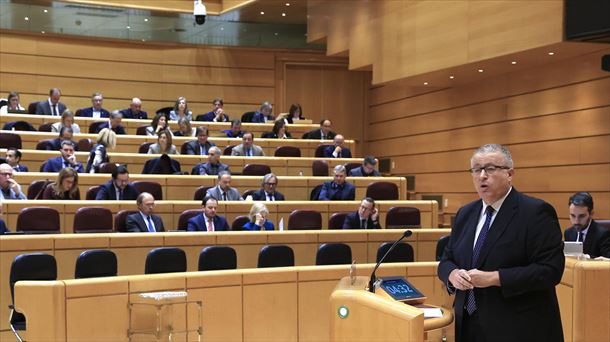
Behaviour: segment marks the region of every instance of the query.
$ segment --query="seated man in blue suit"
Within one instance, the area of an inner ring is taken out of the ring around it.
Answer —
[[[610,258],[610,231],[598,225],[593,218],[594,212],[594,205],[592,196],[587,192],[579,192],[569,197],[569,211],[572,227],[568,228],[564,233],[564,241],[572,241],[583,242],[583,253],[589,255],[593,258],[600,256]]]
[[[261,105],[260,109],[253,114],[252,121],[254,123],[264,123],[268,121],[273,121],[274,119],[272,112],[273,111],[273,107],[271,103],[267,101],[266,101],[261,104]]]
[[[374,156],[365,156],[362,166],[353,169],[349,171],[349,175],[347,176],[354,177],[380,177],[379,171],[375,170],[375,166],[377,162]]]
[[[361,201],[358,211],[352,212],[348,214],[345,218],[343,225],[343,229],[380,229],[379,220],[379,213],[377,208],[375,208],[375,204],[374,199],[367,197]]]
[[[233,120],[231,123],[231,129],[227,130],[223,130],[222,132],[226,134],[227,137],[232,138],[240,138],[242,137],[244,132],[241,131],[241,121],[239,120]]]
[[[338,133],[334,138],[334,145],[327,147],[324,151],[324,157],[329,158],[352,158],[351,152],[347,147],[343,147],[344,141],[344,137]]]
[[[196,128],[196,134],[197,140],[188,141],[185,144],[184,150],[186,155],[207,155],[210,148],[216,145],[208,140],[208,128],[204,126],[200,126]]]
[[[27,172],[29,171],[27,167],[27,166],[19,164],[22,156],[22,153],[18,149],[13,147],[8,147],[6,153],[6,162],[12,167],[14,171],[19,172]]]
[[[224,102],[222,98],[215,98],[213,102],[213,110],[205,114],[199,115],[196,117],[196,121],[222,122],[229,122],[229,116],[223,111]]]
[[[322,187],[318,200],[355,200],[355,189],[354,185],[346,182],[346,168],[342,165],[337,165],[334,169],[334,180],[325,182]]]
[[[62,127],[60,130],[58,138],[46,140],[48,143],[46,147],[46,151],[47,150],[57,151],[61,149],[61,145],[62,141],[70,141],[74,144],[75,148],[75,150],[79,150],[78,149],[77,143],[73,140],[73,132],[72,128],[68,127]]]
[[[264,175],[262,184],[263,188],[258,190],[252,194],[252,199],[256,201],[284,201],[285,199],[284,195],[277,191],[278,179],[276,175],[272,173]]]
[[[154,198],[150,193],[144,192],[137,197],[136,201],[139,211],[140,212],[129,215],[126,220],[126,229],[130,232],[161,232],[165,231],[162,219],[158,215],[154,215]]]
[[[121,165],[112,171],[112,179],[106,183],[100,186],[100,188],[97,193],[95,200],[136,200],[139,194],[139,192],[133,185],[129,183],[129,171],[125,165]]]
[[[102,108],[103,98],[102,93],[94,93],[92,96],[92,107],[85,108],[81,109],[79,116],[84,117],[91,117],[96,119],[103,118],[109,118],[109,112]]]
[[[204,211],[201,215],[197,215],[188,220],[187,231],[207,231],[211,232],[218,231],[228,231],[229,229],[228,223],[224,217],[216,215],[218,203],[217,199],[211,196],[206,196],[201,203]]]
[[[141,110],[142,103],[140,99],[138,98],[133,98],[131,104],[130,103],[130,108],[121,110],[120,113],[122,114],[123,118],[130,119],[148,119],[147,112]]]
[[[208,162],[198,164],[194,166],[191,172],[192,175],[218,175],[220,171],[225,171],[231,173],[228,165],[220,162],[221,154],[220,149],[216,146],[212,146],[208,151]]]
[[[76,161],[76,157],[74,153],[75,149],[75,144],[71,141],[65,140],[61,142],[61,148],[60,150],[61,156],[47,159],[46,163],[41,172],[58,172],[66,167],[70,167],[74,169],[79,173],[85,172],[81,162]]]
[[[125,135],[126,133],[125,129],[124,128],[121,124],[122,120],[122,114],[118,111],[114,111],[110,114],[109,119],[109,121],[102,124],[97,128],[96,133],[99,133],[102,129],[107,128],[111,129],[113,131],[118,135]]]

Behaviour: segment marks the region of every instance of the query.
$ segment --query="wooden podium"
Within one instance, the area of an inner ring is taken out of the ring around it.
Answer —
[[[423,311],[413,306],[398,302],[386,296],[372,293],[365,290],[368,283],[369,277],[356,277],[352,285],[349,277],[344,277],[339,282],[330,297],[331,310],[330,329],[330,341],[425,341],[426,331],[447,327],[453,320],[453,314],[448,310],[443,310],[443,318],[424,318]]]

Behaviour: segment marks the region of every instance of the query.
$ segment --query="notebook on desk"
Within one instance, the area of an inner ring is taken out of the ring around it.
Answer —
[[[564,255],[581,255],[583,252],[583,242],[565,241],[564,244]]]

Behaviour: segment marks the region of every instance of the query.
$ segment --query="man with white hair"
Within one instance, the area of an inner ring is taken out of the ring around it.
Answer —
[[[27,198],[22,191],[20,186],[17,182],[13,177],[13,168],[8,164],[4,163],[0,165],[0,201],[5,200],[24,200]]]
[[[346,181],[346,168],[342,165],[337,165],[334,169],[334,180],[325,182],[323,185],[319,195],[318,200],[355,200],[355,187],[351,184]]]
[[[142,110],[141,111],[142,105],[142,101],[138,98],[133,98],[130,105],[130,108],[124,109],[119,112],[122,114],[123,118],[130,119],[148,119],[147,114],[148,113]]]

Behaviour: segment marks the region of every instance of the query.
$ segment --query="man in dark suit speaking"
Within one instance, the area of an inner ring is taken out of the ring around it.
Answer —
[[[136,201],[139,211],[140,212],[129,215],[126,220],[126,229],[130,232],[164,232],[164,226],[161,217],[153,214],[154,210],[154,197],[149,193],[143,192],[137,197]]]
[[[187,231],[202,231],[206,232],[223,231],[228,231],[229,229],[228,223],[224,217],[216,215],[218,201],[213,196],[206,196],[202,202],[204,212],[200,215],[199,214],[189,219],[187,225]]]
[[[506,147],[494,144],[483,146],[476,150],[471,159],[471,172],[475,188],[481,199],[462,207],[456,215],[450,238],[438,267],[438,275],[450,292],[455,294],[454,309],[455,310],[456,342],[501,341],[563,341],[563,333],[555,287],[560,282],[564,269],[563,243],[556,213],[553,207],[544,201],[521,194],[511,184],[514,173],[512,156]]]
[[[565,241],[576,241],[583,242],[583,253],[589,255],[593,258],[600,256],[610,258],[610,230],[605,229],[597,224],[593,218],[593,198],[588,192],[579,192],[570,197],[569,202],[569,209],[570,219],[573,226],[567,229],[564,233]]]

